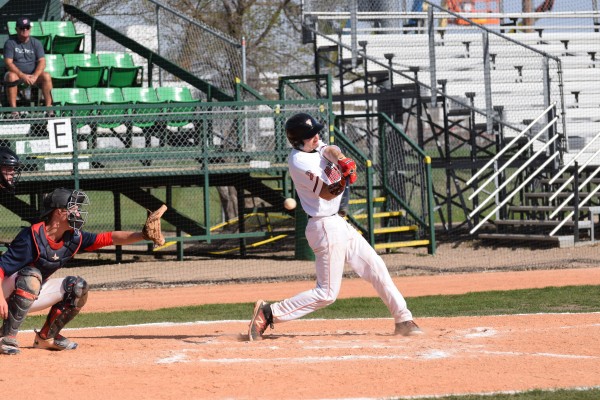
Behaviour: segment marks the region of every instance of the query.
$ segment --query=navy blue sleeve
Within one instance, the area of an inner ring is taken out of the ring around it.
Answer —
[[[80,248],[80,250],[85,250],[87,249],[96,243],[97,234],[83,231],[81,232],[82,238],[82,242]]]
[[[32,263],[37,255],[33,241],[31,230],[31,228],[26,228],[21,231],[11,243],[6,251],[0,257],[0,267],[4,272],[4,276],[7,277],[11,275],[26,266]]]

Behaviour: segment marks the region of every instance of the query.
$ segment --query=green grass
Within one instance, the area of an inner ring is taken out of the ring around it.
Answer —
[[[599,286],[569,286],[507,291],[490,291],[447,296],[425,296],[406,299],[414,317],[444,317],[531,313],[576,312],[600,312]],[[145,311],[125,311],[106,313],[81,313],[68,327],[116,326],[120,325],[162,322],[175,322],[233,320],[249,319],[253,308],[253,303],[239,303],[235,304],[212,304]],[[364,298],[338,299],[334,304],[310,314],[309,318],[337,319],[352,318],[385,318],[391,316],[380,298]],[[43,325],[44,316],[33,316],[26,319],[22,329],[31,329]]]
[[[492,291],[446,296],[428,296],[408,298],[409,307],[417,319],[423,317],[443,317],[530,313],[579,312],[600,312],[600,286],[568,286],[507,291]],[[106,313],[81,313],[68,326],[72,328],[82,327],[113,326],[165,322],[179,322],[231,320],[249,320],[253,309],[253,303],[238,303],[236,304],[214,304],[163,309],[151,311],[125,311]],[[309,315],[310,318],[338,319],[349,318],[390,318],[389,312],[379,298],[354,298],[350,299],[339,299],[333,304]],[[600,389],[585,390],[531,391],[515,394],[481,395],[439,397],[435,399],[454,400],[564,400],[595,400],[600,398]],[[46,316],[30,316],[25,321],[21,329],[41,328]]]
[[[600,398],[600,389],[591,389],[586,391],[568,390],[546,391],[537,390],[514,394],[480,395],[454,396],[449,396],[430,398],[419,398],[422,400],[503,400],[596,400]]]

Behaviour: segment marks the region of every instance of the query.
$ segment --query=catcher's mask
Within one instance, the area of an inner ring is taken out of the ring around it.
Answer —
[[[20,178],[22,165],[20,162],[19,158],[10,148],[4,147],[0,147],[0,184],[4,190],[13,193]]]
[[[67,219],[70,226],[77,232],[82,228],[87,220],[88,214],[87,207],[90,203],[88,197],[83,191],[60,188],[50,193],[44,194],[43,201],[44,210],[40,216],[40,219],[46,221],[54,209],[60,208],[68,210]]]
[[[299,113],[289,118],[285,125],[286,133],[288,140],[293,147],[299,150],[302,150],[304,143],[303,141],[313,137],[321,131],[324,127],[324,125],[320,123],[310,115],[305,113]]]

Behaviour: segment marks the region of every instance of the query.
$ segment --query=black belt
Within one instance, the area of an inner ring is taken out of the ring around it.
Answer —
[[[321,218],[333,216],[338,215],[338,213],[335,213],[329,216],[319,217]],[[317,218],[310,215],[307,214],[307,215],[309,219],[312,218]]]

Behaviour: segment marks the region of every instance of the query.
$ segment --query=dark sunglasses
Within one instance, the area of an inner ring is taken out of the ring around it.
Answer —
[[[31,29],[30,25],[29,27],[20,27],[17,29],[22,30],[29,30]]]

